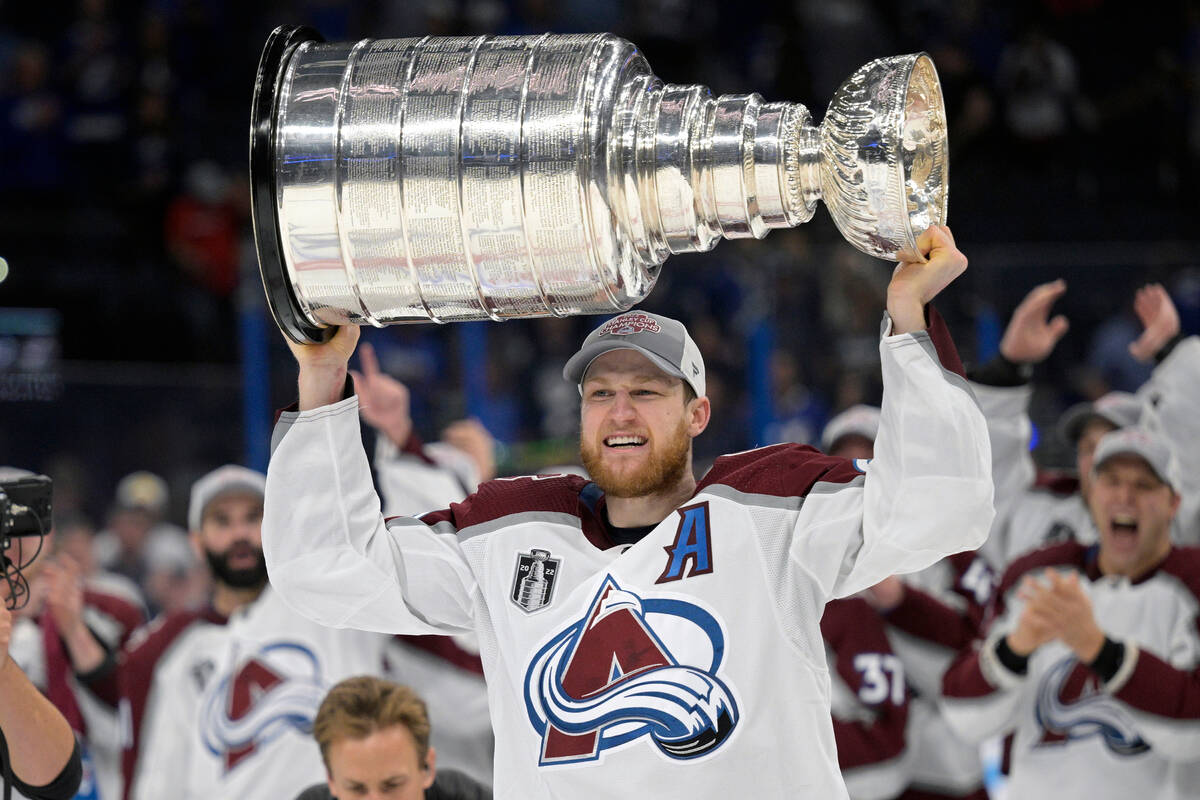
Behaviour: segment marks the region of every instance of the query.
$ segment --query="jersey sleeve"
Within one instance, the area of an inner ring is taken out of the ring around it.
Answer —
[[[425,445],[414,434],[403,448],[399,448],[381,433],[376,438],[374,463],[384,515],[388,517],[404,515],[412,516],[447,507],[452,503],[460,501],[478,485],[478,474],[469,470],[469,457],[447,445]]]
[[[1036,468],[1030,452],[1032,425],[1028,412],[1032,390],[1030,386],[1000,387],[971,383],[986,421],[991,454],[992,473],[995,490],[994,499],[996,518],[988,538],[981,549],[990,563],[1000,569],[1009,562],[1008,523],[1013,510],[1024,498],[1035,482]]]
[[[825,490],[809,492],[800,510],[792,557],[815,577],[829,597],[844,597],[871,586],[891,574],[915,572],[952,553],[978,548],[985,540],[994,515],[990,446],[984,417],[964,377],[942,366],[958,359],[943,322],[932,311],[929,331],[883,337],[880,344],[884,392],[873,460],[861,466],[864,472],[860,486],[827,484]]]
[[[1200,449],[1193,444],[1200,440],[1200,400],[1196,390],[1200,385],[1200,336],[1190,336],[1179,343],[1154,371],[1150,380],[1138,392],[1145,405],[1141,425],[1164,434],[1180,464],[1182,503],[1176,518],[1175,538],[1180,544],[1200,545]]]
[[[1015,728],[1027,675],[1010,670],[997,655],[997,644],[1011,631],[1020,609],[1007,604],[1010,591],[1029,568],[1025,560],[1019,560],[1006,571],[997,590],[992,597],[982,629],[983,634],[962,649],[943,675],[939,704],[948,723],[958,734],[977,743]]]
[[[171,796],[178,788],[187,762],[183,755],[172,747],[185,748],[189,740],[185,726],[195,721],[194,710],[179,708],[174,698],[165,697],[156,690],[161,682],[159,664],[162,657],[176,640],[199,618],[198,614],[189,612],[161,616],[136,631],[121,652],[115,672],[122,737],[122,770],[127,799]],[[154,795],[157,790],[167,794]]]
[[[1125,658],[1119,671],[1104,688],[1130,708],[1139,732],[1155,750],[1166,759],[1184,761],[1200,761],[1200,667],[1180,668],[1150,652],[1138,649],[1135,643],[1127,641]]]
[[[1200,761],[1200,548],[1174,548],[1168,570],[1178,588],[1187,587],[1191,617],[1179,620],[1169,646],[1156,653],[1138,645],[1136,636],[1125,638],[1125,655],[1121,666],[1103,688],[1129,707],[1139,732],[1164,758],[1180,761]]]
[[[311,411],[283,413],[273,435],[274,448],[268,470],[263,525],[263,548],[272,585],[291,608],[321,624],[391,633],[425,634],[466,632],[471,629],[478,587],[458,541],[455,509],[419,519],[401,516],[385,523],[361,440],[356,396]]]

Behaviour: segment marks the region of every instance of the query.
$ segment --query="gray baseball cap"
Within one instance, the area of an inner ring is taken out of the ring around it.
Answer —
[[[200,529],[204,513],[209,504],[218,498],[229,494],[242,493],[265,497],[265,486],[266,476],[259,472],[233,464],[220,467],[208,473],[196,481],[191,488],[188,516],[189,530],[196,531]]]
[[[1156,475],[1178,494],[1181,486],[1181,473],[1180,466],[1165,437],[1156,432],[1138,427],[1129,427],[1106,434],[1099,442],[1095,452],[1092,470],[1094,476],[1106,461],[1118,455],[1133,455],[1142,458]]]
[[[1078,403],[1065,411],[1058,423],[1058,431],[1063,440],[1071,444],[1077,443],[1087,423],[1094,418],[1103,419],[1119,429],[1136,425],[1141,417],[1142,404],[1134,394],[1121,391],[1114,391],[1106,394],[1095,401]]]
[[[597,357],[613,350],[631,349],[641,353],[664,372],[682,379],[690,385],[698,397],[705,396],[705,367],[700,352],[681,322],[664,316],[637,311],[622,314],[604,323],[590,333],[577,353],[568,361],[563,370],[563,378],[577,385],[581,384],[589,366]]]
[[[881,410],[877,407],[863,404],[859,404],[849,408],[835,416],[826,426],[821,435],[821,447],[828,452],[838,440],[847,435],[859,435],[873,442],[877,436],[878,432]]]

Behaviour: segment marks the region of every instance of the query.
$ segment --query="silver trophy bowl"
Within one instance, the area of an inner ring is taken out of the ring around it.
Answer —
[[[915,241],[928,226],[945,223],[947,198],[947,137],[943,102],[934,64],[925,53],[878,59],[863,66],[840,87],[818,127],[801,103],[764,103],[759,94],[713,96],[704,85],[663,85],[634,45],[611,34],[425,38],[327,43],[310,28],[278,27],[264,47],[254,91],[251,132],[251,173],[255,234],[264,285],[275,319],[287,335],[299,343],[327,341],[336,326],[623,312],[647,296],[669,254],[712,249],[720,238],[762,238],[772,228],[796,226],[810,219],[822,199],[846,240],[863,252],[889,260],[923,260]]]

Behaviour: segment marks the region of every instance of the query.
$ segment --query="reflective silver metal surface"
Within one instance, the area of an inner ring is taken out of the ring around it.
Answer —
[[[916,258],[915,239],[928,225],[944,223],[946,211],[946,124],[936,71],[924,53],[867,63],[840,88],[819,127],[800,103],[765,103],[758,94],[713,96],[703,85],[663,85],[634,45],[610,34],[410,39],[276,45],[278,66],[261,67],[254,107],[269,109],[269,121],[255,119],[261,136],[268,137],[269,173],[255,192],[257,234],[263,261],[263,237],[276,235],[282,279],[290,286],[292,308],[304,327],[603,313],[628,309],[648,294],[669,254],[712,249],[719,238],[763,237],[770,229],[803,224],[823,198],[843,235],[859,250],[887,259]]]

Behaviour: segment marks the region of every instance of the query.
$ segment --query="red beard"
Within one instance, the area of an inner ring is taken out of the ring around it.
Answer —
[[[687,433],[687,418],[681,419],[679,427],[666,440],[661,451],[656,446],[653,437],[643,446],[651,448],[650,458],[644,465],[633,469],[615,470],[603,461],[604,446],[602,436],[595,442],[580,441],[580,456],[583,464],[591,478],[608,496],[620,498],[644,497],[667,492],[679,483],[689,466],[691,437]]]

